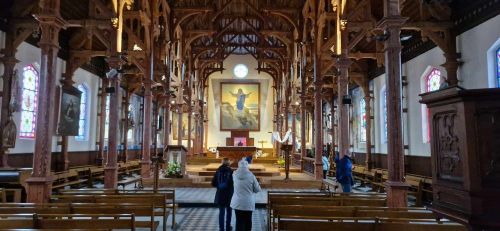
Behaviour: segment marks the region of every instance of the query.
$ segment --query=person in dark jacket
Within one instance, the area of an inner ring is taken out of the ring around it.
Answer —
[[[335,159],[336,167],[336,177],[337,181],[341,184],[344,193],[350,193],[354,184],[352,173],[352,166],[353,168],[352,162],[349,151],[346,151],[346,155],[344,155],[341,159],[338,152],[337,151]]]
[[[211,182],[212,186],[217,188],[215,196],[214,203],[219,206],[219,227],[220,231],[229,231],[233,228],[229,225],[231,224],[232,210],[230,205],[234,190],[233,187],[233,176],[232,178],[233,171],[230,166],[229,158],[223,158],[222,164],[217,170]]]

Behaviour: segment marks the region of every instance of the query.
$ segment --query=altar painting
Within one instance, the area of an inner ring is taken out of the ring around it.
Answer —
[[[221,89],[220,124],[220,131],[236,131],[241,130],[256,131],[260,131],[260,83],[227,83],[221,82]]]

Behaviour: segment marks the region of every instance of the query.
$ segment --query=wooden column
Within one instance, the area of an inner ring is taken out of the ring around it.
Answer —
[[[143,82],[144,86],[144,109],[143,120],[144,118],[143,127],[143,143],[142,148],[141,171],[141,176],[144,178],[149,178],[151,175],[151,161],[150,157],[152,133],[151,119],[152,115],[152,98],[151,85],[152,83],[150,77],[152,73],[152,70],[149,70],[151,73],[145,73],[146,77]]]
[[[177,134],[178,134],[177,145],[182,145],[182,125],[183,109],[182,104],[178,104],[177,107],[177,126],[178,131]]]
[[[306,157],[306,136],[309,134],[306,134],[306,88],[306,76],[304,73],[305,71],[303,67],[303,61],[301,61],[301,66],[300,64],[301,69],[300,74],[301,72],[301,90],[302,92],[300,98],[300,120],[301,132],[300,130],[301,138],[301,171],[305,170],[304,169],[304,165],[303,158]]]
[[[313,47],[313,51],[314,75],[314,128],[315,150],[315,177],[318,181],[323,178],[323,165],[322,161],[323,147],[323,141],[322,118],[322,99],[323,97],[321,93],[322,91],[322,79],[320,75],[321,72],[320,67],[321,66],[317,52],[317,45],[312,43]]]
[[[122,106],[124,114],[123,123],[123,143],[122,141],[123,147],[123,161],[126,162],[128,161],[128,140],[129,120],[129,108],[131,92],[127,89],[126,94],[123,98]]]
[[[33,158],[33,168],[32,175],[26,180],[27,186],[27,202],[34,203],[41,203],[48,202],[51,192],[51,185],[53,180],[51,176],[51,163],[52,141],[56,119],[55,112],[52,107],[55,103],[57,75],[57,54],[59,50],[59,30],[64,27],[66,23],[59,14],[60,4],[59,0],[46,0],[42,8],[36,18],[39,22],[41,33],[39,45],[41,52],[39,92],[39,97],[37,113],[35,138],[35,146]]]
[[[372,157],[372,153],[371,152],[372,148],[372,144],[371,139],[372,132],[371,105],[371,99],[369,89],[366,89],[365,92],[365,98],[364,96],[365,102],[366,123],[366,151],[365,166],[368,170],[372,168],[372,160],[371,162]]]
[[[332,139],[331,149],[332,147],[332,153],[335,154],[335,134],[335,105],[334,101],[335,97],[333,95],[331,103],[331,119],[330,117],[331,123],[331,130],[330,132]]]
[[[97,165],[101,165],[103,164],[104,152],[104,141],[105,132],[106,110],[106,100],[107,96],[106,89],[108,86],[108,80],[105,78],[101,78],[101,84],[100,95],[99,122],[99,142],[98,140],[99,145],[98,154],[96,158],[96,163]]]
[[[406,19],[400,16],[399,5],[399,0],[384,0],[384,16],[379,25],[389,36],[385,43],[385,71],[387,87],[387,114],[388,140],[387,144],[388,148],[388,171],[389,175],[386,184],[386,188],[388,199],[388,207],[407,207],[407,184],[404,183],[404,157],[403,140],[401,94],[402,89],[401,78],[401,49],[400,36],[401,28]]]
[[[108,147],[106,160],[104,170],[104,188],[111,189],[117,189],[118,173],[117,161],[118,159],[119,129],[120,113],[119,109],[120,91],[121,73],[112,70],[108,73],[108,77],[111,91],[109,97],[109,112],[108,135]],[[109,65],[111,69],[118,70],[120,67],[120,62],[121,58],[117,55],[116,55],[108,59]]]
[[[347,55],[343,54],[337,61],[337,66],[340,72],[337,83],[338,87],[338,104],[337,108],[338,114],[338,122],[337,126],[338,136],[338,150],[341,159],[349,150],[350,145],[349,122],[349,105],[343,103],[343,97],[348,95],[348,70],[351,63]]]
[[[4,140],[7,139],[14,142],[17,136],[16,131],[6,131],[8,123],[15,126],[12,118],[12,114],[14,110],[11,106],[12,85],[14,73],[14,67],[18,61],[15,57],[15,50],[12,43],[14,39],[12,35],[15,32],[7,32],[6,40],[5,57],[1,59],[3,63],[4,67],[2,95],[1,121],[0,124],[2,132],[0,132],[0,152],[0,167],[8,167],[8,155],[7,151],[9,147],[6,147]]]
[[[192,149],[192,144],[191,146],[192,141],[192,137],[193,138],[191,133],[192,125],[191,126],[192,120],[192,108],[193,107],[189,106],[188,113],[188,118],[187,133],[187,143],[188,155],[192,155],[193,154]]]
[[[167,154],[167,147],[170,143],[170,126],[171,128],[170,119],[170,98],[167,92],[166,102],[164,105],[164,124],[163,128],[164,132],[163,141],[163,155],[166,160]]]
[[[296,113],[296,106],[292,106],[292,110],[291,114],[292,120],[292,129],[291,127],[292,133],[292,156],[294,156],[296,148]]]

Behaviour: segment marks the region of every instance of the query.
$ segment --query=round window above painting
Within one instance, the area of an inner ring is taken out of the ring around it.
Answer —
[[[248,69],[246,65],[242,64],[238,64],[234,67],[233,71],[234,75],[238,78],[244,78],[246,77],[248,73]]]

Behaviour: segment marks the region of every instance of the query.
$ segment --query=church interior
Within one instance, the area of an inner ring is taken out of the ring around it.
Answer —
[[[217,190],[211,183],[224,158],[229,158],[231,169],[236,170],[240,160],[245,159],[262,190],[256,194],[251,230],[326,230],[489,231],[500,230],[500,134],[500,115],[500,0],[1,0],[0,5],[0,142],[0,230],[224,230],[218,223],[219,209],[213,200]],[[352,161],[352,193],[341,183],[339,158]]]

